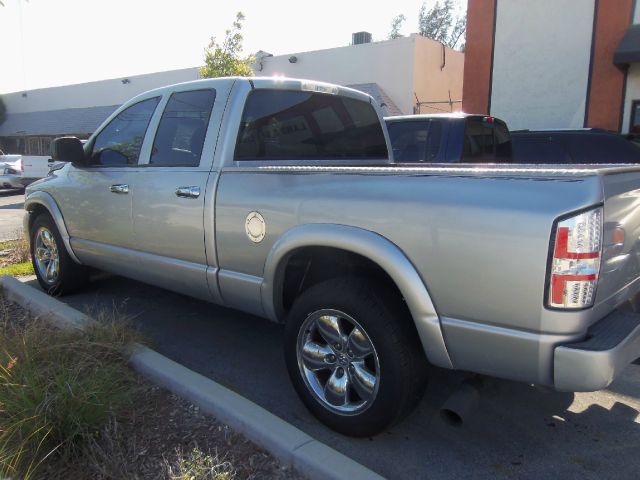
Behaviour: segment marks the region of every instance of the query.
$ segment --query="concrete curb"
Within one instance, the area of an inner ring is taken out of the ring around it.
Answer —
[[[298,471],[312,479],[325,479],[374,480],[383,478],[360,464],[315,439],[254,403],[221,385],[147,348],[140,346],[132,355],[131,362],[135,369],[156,383],[189,400],[267,450],[286,464],[294,466]]]
[[[318,441],[292,425],[231,390],[193,371],[146,347],[137,344],[132,347],[131,365],[139,372],[154,382],[199,406],[203,410],[235,429],[285,463],[294,467],[301,473],[313,480],[341,479],[356,480],[375,480],[384,478],[346,456]],[[1,276],[0,286],[8,299],[21,305],[39,317],[45,315],[63,328],[81,328],[92,322],[91,318],[36,289],[22,283],[13,277]]]
[[[63,328],[82,328],[93,321],[87,316],[39,290],[26,285],[14,277],[5,275],[0,277],[0,286],[9,300],[21,305],[37,317],[47,316],[53,322]]]

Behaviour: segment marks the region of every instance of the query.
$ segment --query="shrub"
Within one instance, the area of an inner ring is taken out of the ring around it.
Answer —
[[[0,461],[0,477],[30,478],[43,461],[50,456],[72,457],[80,454],[82,445],[99,431],[113,414],[129,403],[135,383],[133,374],[127,366],[127,349],[131,336],[126,326],[119,321],[104,325],[96,324],[84,330],[61,330],[43,320],[17,319],[15,309],[7,308],[6,303],[0,314],[6,316],[0,323]]]

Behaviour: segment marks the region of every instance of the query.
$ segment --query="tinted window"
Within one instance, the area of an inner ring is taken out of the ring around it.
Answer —
[[[590,133],[586,132],[583,134],[571,134],[569,140],[569,144],[572,158],[574,163],[640,163],[640,148],[627,140],[623,137],[611,134]]]
[[[142,144],[149,122],[158,103],[160,97],[155,97],[137,103],[120,112],[97,136],[94,142],[89,164],[99,166],[112,166],[133,165],[137,164]]]
[[[522,135],[514,134],[511,138],[513,149],[513,160],[515,163],[532,164],[562,164],[571,163],[571,159],[562,143],[554,140],[549,136],[531,136],[526,134]]]
[[[495,119],[491,122],[485,120],[480,118],[467,118],[465,129],[462,160],[464,162],[491,162],[509,160],[512,154],[511,149],[511,143],[509,131],[504,123]]]
[[[388,123],[388,129],[393,150],[394,156],[394,160],[401,163],[408,162],[432,162],[437,161],[442,143],[442,122],[439,120],[428,119],[419,121],[401,121]]]
[[[273,90],[256,90],[249,95],[242,117],[235,153],[235,160],[354,159],[380,159],[387,158],[388,154],[383,132],[378,116],[369,102],[335,95],[295,91]]]
[[[173,93],[168,101],[159,124],[154,143],[150,160],[150,165],[159,166],[198,166],[200,161],[206,132],[215,97],[215,91],[211,89]]]

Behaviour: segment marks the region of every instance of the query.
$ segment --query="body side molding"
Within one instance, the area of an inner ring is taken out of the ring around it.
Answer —
[[[400,249],[393,243],[376,233],[356,227],[336,224],[308,224],[295,227],[283,234],[273,246],[265,262],[264,277],[261,291],[263,307],[268,318],[277,322],[282,316],[282,277],[287,260],[296,249],[313,246],[323,246],[337,248],[363,255],[381,267],[394,281],[405,299],[411,313],[426,355],[432,364],[446,368],[453,368],[445,343],[438,315],[424,283],[414,267]]]

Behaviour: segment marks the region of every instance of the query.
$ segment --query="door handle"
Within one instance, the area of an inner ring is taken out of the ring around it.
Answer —
[[[110,191],[113,193],[124,194],[128,194],[129,192],[129,186],[126,184],[116,184],[110,186]]]
[[[200,195],[200,187],[196,186],[183,186],[177,188],[175,192],[176,196],[184,198],[198,198]]]

